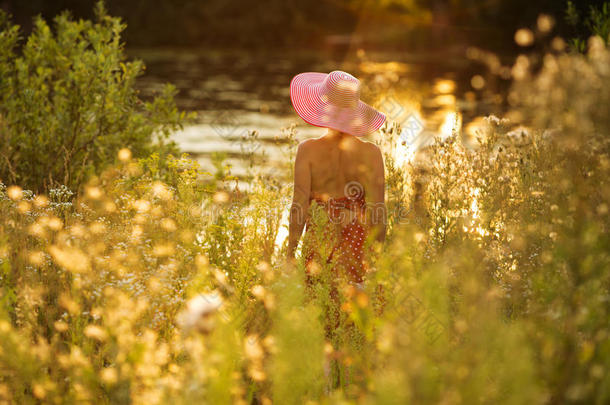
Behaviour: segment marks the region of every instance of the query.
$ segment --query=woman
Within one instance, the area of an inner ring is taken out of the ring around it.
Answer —
[[[361,283],[366,272],[365,257],[365,246],[367,238],[383,243],[385,237],[386,209],[384,201],[384,170],[382,154],[375,144],[358,139],[379,129],[385,120],[385,115],[360,100],[360,82],[350,74],[340,71],[328,73],[303,73],[294,77],[290,86],[291,101],[298,115],[310,124],[329,129],[324,136],[303,141],[298,146],[295,160],[293,201],[290,214],[288,257],[293,258],[304,227],[307,225],[306,235],[312,227],[310,221],[310,207],[313,201],[325,210],[328,216],[325,232],[325,240],[312,243],[304,243],[303,252],[309,271],[313,262],[322,265],[330,263],[337,276],[342,275],[354,283]]]

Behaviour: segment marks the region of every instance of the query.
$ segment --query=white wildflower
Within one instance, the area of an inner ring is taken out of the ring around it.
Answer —
[[[186,307],[180,314],[178,319],[181,326],[185,331],[195,330],[201,333],[207,334],[213,329],[215,320],[213,315],[221,308],[223,301],[219,292],[215,291],[207,294],[200,294],[194,297],[187,302]]]

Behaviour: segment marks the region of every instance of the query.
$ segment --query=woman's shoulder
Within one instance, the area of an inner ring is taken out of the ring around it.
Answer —
[[[362,146],[363,149],[372,154],[377,154],[381,152],[381,150],[378,145],[372,142],[371,141],[358,139],[358,140]]]
[[[310,138],[302,140],[298,143],[297,148],[297,152],[304,152],[312,148],[314,145],[315,138]]]

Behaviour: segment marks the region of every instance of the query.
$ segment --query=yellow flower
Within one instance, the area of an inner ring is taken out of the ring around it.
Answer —
[[[247,358],[254,361],[260,360],[264,357],[264,352],[257,335],[252,334],[248,336],[244,339],[244,351]]]
[[[108,336],[107,332],[104,329],[99,326],[95,325],[89,325],[84,329],[84,333],[86,337],[100,341],[105,341]]]
[[[56,263],[69,271],[76,273],[84,273],[90,270],[91,263],[89,257],[79,249],[71,247],[60,247],[56,245],[51,245],[49,248],[49,252]]]
[[[20,200],[23,196],[23,190],[18,186],[11,186],[7,188],[7,194],[9,198],[16,201],[16,200]]]
[[[118,157],[120,161],[125,162],[129,161],[131,159],[132,155],[131,151],[127,148],[121,148],[118,153]]]
[[[103,382],[107,384],[112,385],[116,383],[118,379],[118,375],[116,369],[112,367],[106,367],[108,368],[103,368],[100,372],[100,378]]]

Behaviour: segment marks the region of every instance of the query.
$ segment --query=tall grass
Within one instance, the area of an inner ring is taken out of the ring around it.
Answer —
[[[609,51],[595,39],[588,55],[547,54],[538,72],[530,71],[527,57],[518,58],[511,96],[513,122],[491,116],[479,134],[478,148],[465,147],[457,133],[425,150],[426,170],[395,166],[390,149],[399,142],[395,128],[384,128],[390,226],[386,245],[375,257],[362,287],[333,278],[327,268],[316,268],[317,283],[305,284],[305,262],[284,263],[282,248],[275,247],[289,186],[268,187],[264,178],[256,177],[248,194],[233,192],[228,179],[205,174],[189,158],[171,158],[167,169],[159,170],[158,157],[135,161],[125,149],[118,153],[121,163],[91,181],[78,196],[61,187],[38,197],[14,185],[0,189],[0,400],[9,403],[373,403],[512,404],[607,403],[610,399],[610,314],[608,233],[610,100]],[[514,129],[523,122],[528,128]]]

